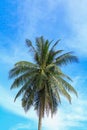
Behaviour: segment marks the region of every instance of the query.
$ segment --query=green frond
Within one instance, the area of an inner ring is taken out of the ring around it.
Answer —
[[[54,63],[61,66],[62,65],[67,65],[68,63],[77,62],[78,62],[78,58],[76,56],[72,55],[72,52],[67,52],[69,53],[66,53],[56,58],[56,62]]]
[[[55,114],[57,111],[58,105],[59,103],[56,97],[53,92],[52,90],[51,92],[52,100],[51,113],[52,118],[54,113]]]
[[[77,97],[78,95],[76,91],[71,84],[70,84],[66,81],[60,77],[59,76],[58,80],[61,81],[66,90],[69,90],[67,91],[74,93]]]
[[[18,76],[27,72],[28,70],[29,72],[28,68],[18,67],[13,68],[11,71],[10,69],[9,76],[10,80],[12,78],[18,77]]]
[[[16,78],[11,86],[11,89],[19,87],[22,85],[24,85],[27,81],[33,79],[36,75],[37,77],[37,71],[35,70],[36,71],[32,70],[34,71],[28,71],[28,72],[23,74]]]
[[[18,74],[19,76],[20,71],[19,67],[15,67],[9,71],[9,77],[10,79],[16,77]],[[24,71],[25,73],[25,70],[22,70],[22,73]],[[24,67],[24,69],[25,69],[25,68]]]
[[[69,93],[68,93],[64,87],[62,82],[58,80],[57,79],[57,78],[53,76],[54,81],[55,79],[55,84],[57,88],[57,91],[63,95],[64,95],[64,98],[65,96],[68,100],[70,104],[71,102],[71,97]]]
[[[60,41],[60,39],[56,41],[52,47],[50,51],[54,51],[53,50]]]
[[[60,68],[56,66],[54,65],[56,64],[51,64],[47,66],[46,67],[45,72],[49,73],[53,73],[58,74],[62,73]]]
[[[34,103],[34,109],[35,111],[36,109],[38,114],[38,110],[40,103],[40,99],[39,92],[38,90],[35,94]]]
[[[16,66],[23,67],[30,67],[28,68],[32,67],[30,68],[34,67],[37,67],[37,65],[33,63],[26,61],[20,61],[16,63],[15,66],[18,67]]]
[[[22,95],[20,94],[23,94],[25,91],[27,87],[27,82],[26,85],[25,83],[23,87],[22,85],[22,87],[18,92],[15,97],[14,102],[15,102],[18,97]]]
[[[45,81],[47,78],[46,73],[45,75],[44,71],[43,71],[38,74],[37,75],[35,78],[35,84],[37,91],[41,91],[39,90],[43,89]]]
[[[54,73],[55,75],[61,78],[61,77],[66,79],[72,81],[72,80],[69,76],[65,74],[61,71],[60,72],[58,68],[58,71],[56,68],[56,71]]]
[[[32,48],[35,53],[36,51],[33,45],[32,46],[32,42],[28,39],[26,39],[26,45],[30,48],[31,47]]]
[[[57,91],[60,92],[61,94],[64,95],[68,100],[71,103],[71,97],[68,92],[66,91],[66,89],[64,88],[64,86],[63,86],[64,84],[61,82],[62,81],[57,79],[57,77],[51,75],[52,79],[51,80],[52,80],[53,86],[52,87],[56,87],[57,86]],[[54,83],[56,83],[54,84]],[[53,79],[53,80],[52,79]],[[55,90],[55,89],[54,90]]]
[[[50,50],[48,54],[48,59],[47,64],[49,64],[55,62],[56,57],[60,55],[63,51],[64,50],[60,50],[54,51],[55,50]]]
[[[49,47],[49,43],[47,39],[46,41],[42,38],[44,37],[39,37],[41,38],[36,38],[36,41],[37,51],[35,55],[35,60],[38,64],[43,66],[47,64],[46,63],[48,58]]]
[[[65,80],[60,76],[62,75],[57,75],[53,73],[51,74],[49,75],[51,75],[51,79],[52,83],[51,84],[53,83],[54,86],[59,86],[57,85],[61,84],[60,88],[61,86],[61,90],[63,87],[70,92],[74,93],[77,97],[77,92],[76,91],[72,86],[71,84],[70,84]],[[71,80],[71,79],[70,78],[70,80]]]
[[[56,87],[55,85],[50,88],[52,89],[54,96],[55,94],[55,96],[57,100],[58,104],[62,102],[61,101],[60,95],[57,89],[57,85]]]
[[[30,62],[22,61],[20,62],[18,62],[16,63],[14,68],[10,70],[9,74],[9,78],[14,78],[22,74],[29,72],[29,71],[38,69],[38,66]]]
[[[54,51],[52,55],[53,55],[54,58],[58,55],[62,53],[64,50],[56,50],[58,51]]]
[[[49,51],[49,43],[47,39],[43,48],[42,57],[42,62],[43,66],[47,66],[46,65],[48,59]]]
[[[36,93],[34,103],[34,108],[37,112],[38,116],[39,116],[41,110],[42,117],[44,117],[45,107],[44,95],[45,93],[44,94],[44,89],[41,90],[37,92]]]
[[[26,43],[28,47],[31,47],[32,46],[32,42],[28,39],[26,39]]]
[[[66,97],[70,104],[71,104],[71,96],[70,95],[63,86],[62,84],[59,83],[58,85],[58,89],[61,94],[65,97]],[[62,87],[60,86],[62,85]]]
[[[48,44],[49,48],[50,47],[54,40],[50,40],[52,41],[48,41],[49,46]]]
[[[51,112],[51,116],[53,116],[54,113],[56,113],[57,110],[58,104],[60,104],[61,103],[60,96],[59,96],[59,93],[56,91],[56,88],[55,85],[54,85],[53,80],[51,80],[52,78],[49,78],[49,80],[45,84],[46,87],[45,87],[45,104],[47,104],[47,105],[45,105],[47,110],[46,110],[46,114],[49,115],[49,112]],[[52,83],[53,83],[53,86]],[[52,81],[52,82],[51,82]]]
[[[68,79],[68,80],[73,81],[70,77],[63,73],[59,73],[60,77]]]
[[[27,112],[33,104],[34,100],[34,94],[35,96],[34,92],[35,93],[30,87],[26,89],[22,99],[22,107],[24,108],[25,112]]]
[[[36,38],[36,42],[37,52],[41,54],[42,50],[43,50],[43,46],[45,41],[44,41],[43,37],[38,37],[40,38]]]

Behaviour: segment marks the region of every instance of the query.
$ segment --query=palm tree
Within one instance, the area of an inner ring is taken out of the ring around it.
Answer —
[[[73,87],[68,81],[68,80],[72,81],[70,77],[63,73],[61,69],[59,68],[63,65],[67,65],[69,63],[74,62],[78,62],[78,60],[76,56],[74,56],[72,52],[64,53],[63,54],[63,50],[55,50],[55,48],[58,44],[60,40],[56,41],[52,46],[53,41],[43,40],[45,39],[41,36],[42,37],[36,38],[36,43],[35,48],[33,45],[31,41],[27,39],[26,42],[27,46],[32,49],[34,61],[36,62],[32,63],[28,61],[23,61],[17,62],[14,66],[14,68],[10,70],[9,74],[9,78],[13,78],[15,79],[11,86],[11,89],[18,88],[20,88],[14,100],[15,101],[18,97],[22,95],[22,106],[26,112],[30,109],[30,108],[32,105],[37,112],[39,118],[38,125],[38,130],[41,130],[42,122],[42,118],[43,118],[45,114],[49,115],[50,112],[52,117],[54,113],[56,113],[58,105],[61,103],[61,99],[60,95],[62,95],[68,99],[69,103],[71,103],[71,97],[70,92],[73,92],[76,96],[77,94],[77,93],[75,89]]]

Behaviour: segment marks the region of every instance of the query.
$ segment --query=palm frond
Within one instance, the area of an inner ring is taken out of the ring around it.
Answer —
[[[25,92],[23,97],[22,100],[22,107],[24,108],[25,112],[27,112],[33,104],[34,98],[34,91],[32,89],[28,88]]]
[[[59,83],[58,85],[58,89],[61,94],[64,95],[64,98],[65,96],[71,105],[71,96],[70,95],[63,86],[62,84]],[[62,85],[62,87],[60,86]]]
[[[27,81],[33,79],[36,75],[37,77],[37,70],[33,71],[35,70],[29,72],[28,70],[28,72],[23,74],[16,78],[11,86],[11,89],[19,87],[27,82]]]
[[[35,70],[39,67],[38,66],[30,62],[25,61],[21,61],[16,63],[14,68],[10,70],[9,74],[9,78],[15,78],[15,77],[20,75],[21,74],[28,72],[30,71],[28,70]]]
[[[36,38],[36,44],[38,53],[42,54],[41,53],[43,48],[44,42],[44,40],[42,36],[38,38]]]
[[[57,87],[57,91],[63,95],[64,95],[64,98],[65,96],[68,100],[70,104],[71,102],[71,97],[69,93],[68,93],[64,87],[62,82],[57,79],[57,78],[53,76],[54,82],[55,80],[55,84]]]
[[[71,103],[71,97],[69,93],[68,93],[64,87],[62,82],[57,79],[56,77],[51,75],[52,79],[53,79],[52,82],[54,87],[57,86],[57,91],[58,91],[67,98],[70,103]],[[54,85],[54,83],[55,83],[55,84]]]
[[[26,45],[30,48],[31,47],[32,48],[35,53],[36,51],[36,50],[34,46],[33,46],[31,41],[28,39],[26,39]]]
[[[53,54],[52,54],[54,58],[58,55],[64,51],[65,50],[56,50],[58,51],[53,51]]]
[[[70,52],[66,53],[56,58],[56,61],[54,63],[61,66],[62,65],[67,65],[68,63],[77,62],[78,62],[78,58],[72,54],[74,52]]]
[[[66,81],[60,77],[59,76],[58,80],[61,81],[66,90],[69,90],[67,91],[74,93],[77,97],[78,95],[76,91],[71,84],[70,84]]]
[[[16,101],[16,100],[20,95],[24,93],[27,88],[29,88],[30,84],[30,81],[29,81],[27,82],[26,82],[18,92],[15,97],[14,101]]]
[[[20,61],[16,63],[15,66],[21,66],[24,67],[22,66],[27,67],[37,67],[37,65],[31,62],[25,61]]]
[[[60,39],[56,41],[50,50],[50,51],[54,51],[53,50],[60,41]]]

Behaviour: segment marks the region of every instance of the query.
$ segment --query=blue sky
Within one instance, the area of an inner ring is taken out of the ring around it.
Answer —
[[[36,130],[37,126],[38,119],[36,114],[32,107],[28,113],[25,114],[24,110],[21,107],[21,102],[20,97],[14,104],[14,98],[17,91],[18,90],[10,91],[10,86],[12,82],[8,78],[8,74],[9,70],[13,67],[14,63],[21,60],[27,60],[32,61],[31,54],[28,54],[28,50],[25,44],[25,39],[28,38],[34,42],[35,38],[42,35],[50,40],[55,39],[53,40],[61,39],[60,46],[63,49],[67,51],[74,51],[76,56],[78,56],[79,60],[79,64],[72,64],[62,68],[68,75],[70,75],[73,80],[72,84],[78,92],[78,99],[72,94],[72,106],[63,98],[61,106],[59,106],[57,113],[52,120],[50,117],[43,119],[43,130],[71,130],[75,129],[80,130],[87,130],[87,6],[87,0],[75,0],[77,1],[69,0],[28,0],[24,1],[18,0],[13,1],[11,0],[4,0],[0,2],[0,130]]]

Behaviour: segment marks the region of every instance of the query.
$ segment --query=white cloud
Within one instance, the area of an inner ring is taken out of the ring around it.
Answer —
[[[33,119],[37,119],[35,118],[36,116],[35,112],[33,112],[33,109],[30,109],[29,113],[26,114],[22,108],[21,105],[21,100],[17,100],[14,104],[14,96],[15,98],[14,93],[12,96],[11,91],[9,91],[5,89],[3,88],[5,87],[0,86],[0,93],[1,91],[0,96],[0,105],[8,110],[9,110],[14,113],[22,116],[28,118]]]
[[[87,11],[86,7],[87,3],[87,0],[81,1],[79,3],[79,0],[73,2],[73,0],[65,0],[67,1],[61,0],[54,0],[47,0],[45,3],[43,0],[41,1],[36,1],[34,0],[32,1],[27,0],[23,2],[19,1],[18,12],[19,20],[18,25],[19,23],[19,30],[16,41],[12,41],[12,40],[5,36],[2,36],[0,32],[0,36],[4,38],[0,38],[0,44],[1,42],[0,49],[0,53],[1,51],[0,58],[0,59],[3,63],[3,61],[7,63],[12,63],[12,64],[16,61],[18,61],[22,58],[28,57],[26,50],[24,50],[24,43],[25,38],[29,38],[34,40],[35,37],[42,34],[47,36],[48,35],[50,30],[49,30],[52,26],[52,25],[55,26],[54,22],[50,26],[50,22],[55,21],[59,22],[58,21],[59,17],[60,17],[58,13],[58,17],[57,15],[58,9],[59,11],[61,7],[63,8],[64,6],[65,10],[64,9],[65,13],[64,15],[65,19],[64,19],[68,26],[68,24],[72,31],[72,35],[70,37],[66,38],[64,42],[67,44],[63,46],[65,46],[69,47],[70,51],[71,49],[83,56],[87,56],[87,49],[86,51],[87,45],[87,40],[86,36],[87,32]],[[43,33],[42,27],[43,26],[39,27],[39,23],[46,20],[47,22],[44,26],[45,28],[49,26],[45,33],[44,31]],[[53,36],[51,36],[52,38],[53,40]],[[8,54],[8,50],[9,48],[9,52]],[[9,47],[6,46],[10,45],[9,46]],[[43,8],[42,6],[43,3]],[[60,37],[59,34],[58,36]],[[44,10],[45,8],[45,12]],[[59,26],[58,24],[57,26]],[[65,3],[67,4],[64,4]],[[61,38],[62,40],[62,37]],[[20,40],[17,40],[18,39]],[[30,60],[30,57],[29,58]]]
[[[55,28],[55,25],[52,25],[57,22],[56,21],[60,21],[59,20],[60,15],[58,11],[63,2],[60,1],[62,0],[43,0],[39,1],[41,0],[35,1],[36,0],[31,1],[27,0],[23,2],[19,2],[18,15],[19,13],[19,33],[21,38],[27,38],[25,37],[34,38],[37,36],[42,35],[47,36],[51,35],[52,39],[54,38],[54,36],[52,37],[52,32],[53,32]],[[57,26],[60,26],[58,25],[56,25],[56,27],[58,28]],[[58,22],[57,23],[57,24],[61,24]]]
[[[68,39],[66,40],[67,42],[67,46],[69,46],[69,47],[74,49],[72,50],[78,51],[76,52],[82,56],[86,56],[87,58],[87,48],[86,50],[87,46],[87,35],[86,37],[87,31],[87,9],[86,4],[87,6],[87,0],[77,0],[73,2],[73,0],[69,1],[70,0],[65,0],[67,1],[65,7],[66,5],[67,11],[67,17],[68,21],[67,21],[72,30],[72,36],[68,36]]]
[[[85,127],[83,126],[85,125],[80,122],[87,121],[87,114],[86,110],[87,106],[87,101],[85,100],[84,102],[84,99],[80,99],[80,97],[77,101],[75,98],[72,104],[72,105],[69,106],[69,104],[62,105],[61,109],[59,109],[58,113],[57,113],[52,120],[51,118],[45,119],[43,126],[47,129],[52,130],[54,129],[57,130],[66,130],[70,127],[74,127],[72,126],[79,127]]]
[[[59,37],[60,39],[61,32],[63,27],[60,27],[60,25],[63,26],[59,23],[59,19],[61,19],[62,20],[61,17],[65,18],[61,21],[61,23],[65,22],[72,32],[73,33],[69,35],[67,39],[66,37],[64,42],[66,43],[67,47],[72,48],[74,48],[71,50],[75,50],[75,51],[83,56],[87,56],[87,50],[86,52],[87,44],[87,40],[86,36],[87,32],[87,10],[86,6],[87,4],[87,0],[77,0],[73,2],[73,0],[45,0],[47,1],[42,0],[37,1],[33,0],[34,1],[27,0],[23,2],[22,0],[22,2],[19,0],[18,6],[17,10],[19,11],[17,12],[19,19],[18,23],[19,30],[17,33],[17,38],[16,40],[16,41],[12,41],[5,36],[2,38],[7,40],[1,40],[0,44],[1,43],[13,44],[14,48],[16,46],[17,51],[20,48],[17,48],[17,47],[22,45],[22,50],[25,38],[30,38],[32,41],[32,37],[33,39],[37,36],[42,35],[48,36],[49,39],[49,34],[51,38],[54,39],[57,37]],[[11,55],[7,55],[6,58],[4,58],[5,56],[2,52],[3,56],[1,54],[0,59],[2,56],[4,61],[5,60],[7,59],[7,63],[9,60],[10,62],[15,61],[13,60],[17,58],[17,55],[22,55],[20,54],[24,51],[20,51],[15,56],[14,49],[13,51],[14,55],[12,55],[15,58],[10,58]],[[60,36],[59,33],[55,34],[55,38],[52,33],[55,30],[59,28],[60,28]],[[65,11],[64,14],[61,14],[60,8],[65,9],[62,11]],[[64,38],[62,37],[61,37],[62,40]],[[14,42],[18,42],[19,43],[14,43]],[[3,49],[1,48],[0,48],[1,51]],[[59,12],[60,10],[60,14],[59,16]],[[43,25],[40,23],[44,23]],[[1,33],[0,36],[2,37]],[[64,32],[64,33],[68,33],[66,32]],[[17,41],[17,40],[18,39],[20,40]],[[63,15],[65,16],[60,16]],[[48,30],[47,28],[48,26]],[[63,31],[62,33],[63,35]],[[44,28],[46,29],[43,29]],[[22,44],[21,43],[22,41]]]
[[[63,26],[62,23],[65,22],[65,26],[66,25],[70,28],[71,32],[69,33],[68,31],[68,34],[70,34],[67,38],[65,37],[65,41],[66,45],[63,46],[66,46],[67,44],[67,47],[71,48],[79,54],[83,56],[87,56],[87,50],[86,52],[87,44],[87,40],[86,36],[87,32],[87,10],[86,6],[87,4],[87,0],[77,0],[73,2],[73,0],[52,0],[48,0],[44,1],[42,0],[37,1],[33,0],[33,2],[28,0],[25,1],[27,2],[20,2],[18,11],[20,16],[19,20],[20,34],[20,38],[22,35],[24,39],[27,37],[32,38],[32,37],[34,38],[39,35],[43,35],[42,34],[49,37],[49,35],[50,35],[52,39],[59,36],[60,37]],[[52,33],[55,29],[56,26],[56,30],[57,29],[60,28],[60,36],[59,33],[55,34],[55,37],[54,37]],[[59,15],[59,11],[61,14],[60,8],[62,8],[64,12],[64,13]],[[43,21],[47,21],[45,24],[41,25],[41,21],[43,24]],[[63,20],[60,25],[59,19]],[[63,33],[66,33],[67,33],[67,29],[66,28],[66,32]],[[65,18],[63,19],[61,19],[61,17]],[[62,40],[64,37],[61,37]],[[65,16],[61,16],[61,15],[65,15]],[[63,35],[67,35],[62,33]],[[48,28],[48,29],[45,28],[49,27]],[[44,27],[45,29],[45,30],[43,29]],[[46,32],[43,31],[47,30],[46,31]],[[54,28],[51,27],[53,27],[54,25]],[[55,24],[56,22],[56,25]],[[53,30],[50,30],[51,29]]]
[[[1,35],[2,39],[0,39],[0,62],[3,63],[7,64],[12,65],[21,60],[28,60],[28,58],[30,62],[31,60],[31,53],[27,51],[29,51],[29,49],[26,45],[25,42],[25,38],[23,42],[22,40],[22,43],[21,43],[17,41],[15,41],[15,42],[11,40],[11,39],[6,37],[6,36]],[[18,43],[15,43],[16,42]]]
[[[19,130],[24,129],[28,129],[29,130],[30,126],[31,125],[25,124],[20,123],[18,124],[12,128],[8,129],[11,130],[18,130],[21,129]]]

